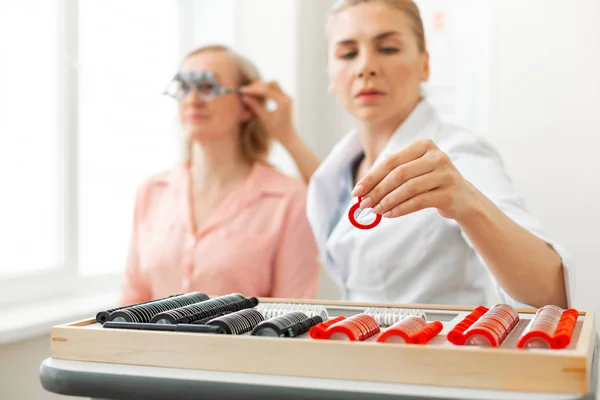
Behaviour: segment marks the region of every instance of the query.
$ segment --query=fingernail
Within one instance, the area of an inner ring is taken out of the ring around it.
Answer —
[[[371,198],[365,198],[360,204],[360,208],[365,209],[369,208],[372,206],[373,202]]]
[[[357,185],[353,190],[351,194],[354,197],[359,196],[361,195],[363,191],[363,186],[361,185]]]
[[[388,218],[390,218],[392,216],[392,212],[390,211],[386,212],[383,216],[383,217]]]
[[[383,210],[381,205],[377,204],[379,205],[377,205],[373,208],[373,212],[376,214],[381,214]]]

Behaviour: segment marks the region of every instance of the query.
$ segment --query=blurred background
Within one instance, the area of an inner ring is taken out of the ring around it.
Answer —
[[[324,23],[330,0],[0,0],[0,251],[0,385],[3,399],[44,399],[59,398],[44,392],[38,381],[39,363],[49,355],[49,335],[52,325],[90,316],[113,306],[129,240],[135,190],[145,177],[173,165],[180,158],[181,142],[173,100],[160,95],[185,53],[203,44],[218,43],[229,45],[254,60],[267,80],[276,80],[293,99],[298,130],[315,152],[323,158],[337,140],[352,127],[352,121],[327,90]],[[431,56],[432,78],[424,89],[445,120],[466,126],[491,140],[499,149],[518,190],[525,196],[530,211],[541,221],[547,232],[576,258],[574,307],[600,312],[599,272],[600,248],[600,166],[600,24],[599,0],[419,0]],[[276,144],[270,159],[286,173],[297,174],[289,155]],[[340,296],[335,285],[324,275],[319,297],[331,299]]]

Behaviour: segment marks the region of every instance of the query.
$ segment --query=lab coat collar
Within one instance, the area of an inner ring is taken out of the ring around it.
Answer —
[[[363,151],[357,132],[353,130],[341,139],[328,156],[314,173],[309,183],[307,210],[307,216],[312,227],[314,235],[322,254],[326,254],[326,244],[329,233],[329,228],[333,222],[334,215],[342,195],[343,175],[351,165],[351,164]],[[440,121],[436,111],[427,100],[422,99],[390,138],[386,146],[376,160],[375,165],[408,145],[418,138],[432,137]]]

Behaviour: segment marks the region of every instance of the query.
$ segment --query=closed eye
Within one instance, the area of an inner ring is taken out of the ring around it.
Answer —
[[[391,47],[386,47],[379,50],[383,53],[388,54],[395,54],[399,52],[399,49]]]

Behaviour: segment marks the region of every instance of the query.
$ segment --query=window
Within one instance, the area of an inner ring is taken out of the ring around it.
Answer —
[[[61,233],[58,228],[61,213],[59,167],[60,152],[57,107],[59,92],[57,82],[58,68],[58,23],[56,2],[45,0],[10,0],[0,2],[0,111],[0,182],[3,187],[0,198],[0,241],[3,245],[0,254],[0,279],[58,268],[62,264],[61,245]]]
[[[182,18],[189,3],[179,0],[85,0],[5,0],[0,2],[0,177],[4,189],[0,198],[0,243],[7,244],[0,250],[0,304],[10,301],[28,285],[27,292],[41,296],[71,293],[82,283],[92,282],[99,286],[106,280],[116,289],[116,279],[124,267],[129,242],[135,194],[139,185],[152,174],[171,167],[179,158],[181,141],[177,127],[176,104],[161,93],[177,68],[183,47],[181,33],[186,30]]]
[[[175,72],[179,62],[178,1],[119,0],[81,1],[79,8],[79,64],[78,194],[79,210],[78,228],[80,272],[85,275],[95,275],[122,270],[128,245],[135,192],[140,183],[150,175],[173,166],[180,149],[176,123],[175,102],[160,94]]]

